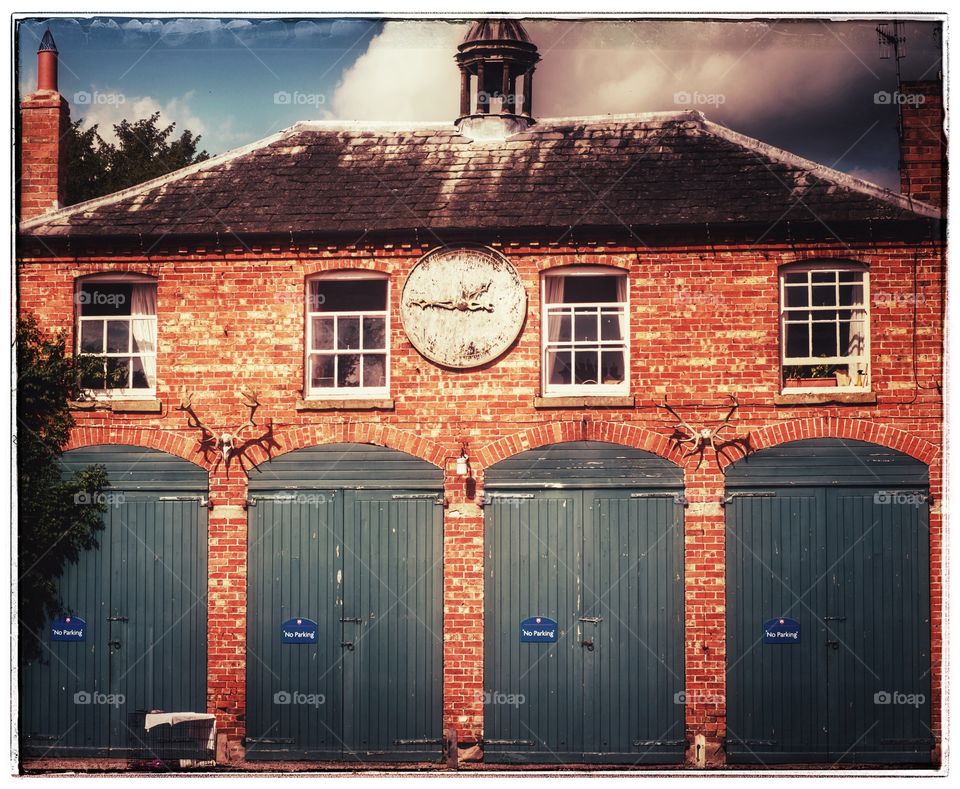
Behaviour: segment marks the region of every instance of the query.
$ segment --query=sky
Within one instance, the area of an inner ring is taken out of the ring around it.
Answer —
[[[458,110],[459,76],[452,57],[467,28],[467,21],[336,18],[62,18],[22,20],[18,26],[18,88],[22,96],[36,87],[36,47],[48,24],[60,51],[60,89],[85,128],[98,123],[101,135],[109,140],[114,123],[160,111],[162,120],[202,135],[201,146],[213,155],[258,140],[303,119],[452,123]],[[889,188],[898,187],[894,58],[880,58],[875,20],[642,20],[594,19],[554,20],[541,17],[523,22],[542,57],[535,76],[534,116],[544,118],[694,109],[739,132]],[[906,20],[906,56],[899,62],[905,80],[937,78],[941,65],[942,47],[940,23]]]

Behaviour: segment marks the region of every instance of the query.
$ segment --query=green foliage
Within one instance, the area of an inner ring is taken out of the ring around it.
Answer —
[[[158,127],[159,113],[155,113],[148,118],[132,122],[125,119],[113,127],[117,138],[116,144],[103,141],[96,125],[85,131],[80,131],[81,120],[72,123],[66,138],[67,154],[66,203],[70,205],[124,189],[209,158],[205,150],[197,151],[200,137],[185,129],[178,138],[173,136],[175,123],[162,128]]]
[[[90,466],[65,481],[62,477],[61,456],[74,423],[67,401],[83,398],[78,382],[84,363],[67,354],[64,334],[51,336],[41,331],[33,315],[18,319],[16,338],[18,382],[17,399],[18,531],[18,595],[20,647],[22,659],[37,658],[40,653],[40,643],[36,635],[49,618],[63,611],[56,585],[67,564],[76,561],[82,551],[96,546],[96,532],[102,528],[101,517],[105,510],[103,491],[109,484],[103,466]]]

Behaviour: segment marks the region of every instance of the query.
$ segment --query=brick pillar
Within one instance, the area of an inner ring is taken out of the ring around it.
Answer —
[[[476,760],[480,755],[477,745],[483,734],[483,571],[483,512],[476,502],[476,480],[455,475],[455,461],[447,461],[445,472],[445,495],[448,501],[444,519],[444,648],[443,713],[444,729],[457,729],[461,760]]]
[[[942,83],[938,80],[902,82],[898,96],[901,103],[903,138],[901,143],[900,162],[901,192],[945,211],[946,186],[947,182],[946,171]]]
[[[685,658],[686,724],[689,743],[687,763],[712,765],[723,764],[725,759],[721,745],[726,735],[725,695],[726,691],[725,634],[725,520],[721,503],[724,492],[723,475],[716,466],[705,459],[699,471],[688,465],[685,472],[685,491],[688,501],[685,511]]]
[[[208,516],[209,531],[208,546],[208,587],[207,710],[217,716],[218,740],[225,740],[225,756],[227,761],[235,763],[243,759],[242,739],[245,735],[247,563],[247,513],[243,506],[247,496],[247,481],[237,462],[232,462],[228,472],[222,462],[210,479],[210,499],[214,505]],[[223,757],[224,751],[218,741],[218,751]]]

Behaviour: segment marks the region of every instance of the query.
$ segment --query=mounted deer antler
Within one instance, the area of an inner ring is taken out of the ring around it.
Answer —
[[[254,420],[254,415],[259,405],[257,392],[250,390],[240,390],[241,402],[249,409],[248,420],[232,431],[228,430],[222,433],[218,437],[216,432],[202,423],[195,411],[192,404],[194,393],[190,391],[184,395],[177,410],[185,411],[188,415],[188,426],[192,428],[198,428],[202,431],[199,443],[203,449],[211,448],[218,452],[223,460],[228,464],[232,456],[238,452],[237,441],[242,431],[248,428],[257,426]]]
[[[678,414],[676,410],[668,404],[665,397],[663,404],[657,407],[663,408],[677,420],[676,424],[672,425],[676,441],[679,445],[690,444],[689,448],[685,453],[684,458],[699,453],[700,457],[697,468],[703,463],[703,454],[707,447],[713,450],[719,462],[720,449],[717,445],[718,438],[723,431],[735,427],[729,421],[740,406],[736,395],[730,394],[731,405],[729,410],[721,420],[712,423],[715,427],[703,427],[698,430],[692,426]]]
[[[249,390],[240,390],[242,403],[249,409],[249,415],[247,421],[229,433],[225,433],[221,436],[220,443],[220,447],[225,460],[229,461],[230,456],[236,451],[235,442],[245,428],[257,426],[254,420],[254,415],[259,405],[256,392]]]

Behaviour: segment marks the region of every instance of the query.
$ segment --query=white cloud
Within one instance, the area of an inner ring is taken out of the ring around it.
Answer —
[[[113,126],[125,119],[132,122],[150,117],[155,111],[160,113],[158,124],[162,127],[175,122],[174,135],[178,136],[187,128],[196,136],[201,134],[200,148],[217,154],[241,142],[242,135],[234,128],[234,118],[228,117],[215,124],[206,123],[194,110],[192,104],[195,92],[191,91],[163,102],[151,96],[129,96],[117,91],[93,89],[81,97],[79,93],[71,98],[71,114],[74,120],[82,117],[81,129],[85,130],[96,124],[100,135],[106,141],[115,143],[117,139]],[[76,99],[89,97],[86,103],[79,103]]]
[[[392,21],[386,23],[383,30],[371,40],[367,49],[344,74],[329,103],[335,118],[356,120],[451,120],[458,109],[459,75],[453,56],[467,29],[463,23]]]
[[[825,96],[864,75],[851,51],[837,44],[833,32],[809,30],[807,37],[777,30],[762,22],[631,22],[597,21],[567,22],[536,20],[524,23],[542,58],[535,75],[534,115],[544,117],[626,113],[693,108],[735,124],[794,114],[815,105]],[[329,103],[336,118],[369,120],[453,120],[457,111],[459,79],[453,56],[465,32],[465,24],[418,22],[388,22],[344,76]],[[677,92],[701,94],[702,102],[683,105],[674,100]],[[855,35],[852,47],[864,45]]]

